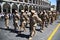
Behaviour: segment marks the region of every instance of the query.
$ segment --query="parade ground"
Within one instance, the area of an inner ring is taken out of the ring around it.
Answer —
[[[48,28],[44,28],[44,32],[42,34],[39,30],[40,27],[37,26],[36,29],[36,34],[33,38],[32,40],[60,40],[60,16],[58,19],[51,24],[48,25]],[[5,19],[0,19],[0,40],[28,40],[29,34],[30,34],[29,31],[29,27],[26,28],[26,32],[22,32],[21,34],[17,34],[18,31],[14,31],[13,29],[14,29],[12,18],[10,21],[9,25],[10,29],[5,29],[4,20]]]

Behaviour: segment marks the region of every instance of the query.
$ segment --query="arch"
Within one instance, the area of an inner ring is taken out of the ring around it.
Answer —
[[[41,7],[42,12],[43,11],[43,7]]]
[[[35,6],[33,6],[33,10],[35,10]]]
[[[16,1],[18,0],[14,0],[12,1]]]
[[[18,6],[15,4],[13,4],[12,7],[12,13],[14,13],[14,11],[18,9]]]
[[[36,10],[38,13],[38,7],[36,5]]]
[[[28,11],[28,6],[26,4],[24,7],[25,12],[26,11]]]
[[[23,11],[23,5],[20,5],[19,7],[19,11],[20,13],[22,9]]]
[[[36,10],[36,5],[35,7],[35,12]]]
[[[25,0],[26,4],[28,1],[29,0]]]
[[[21,2],[23,2],[23,0],[18,0]]]
[[[31,4],[29,7],[29,12],[31,12],[32,8]]]
[[[10,12],[10,5],[7,3],[6,2],[3,6],[3,12]]]
[[[40,10],[38,5],[38,7],[38,13]]]
[[[1,12],[1,4],[0,6],[0,14]]]
[[[35,1],[37,0],[33,0],[34,5],[35,3]]]
[[[41,10],[41,7],[39,7],[39,10]]]

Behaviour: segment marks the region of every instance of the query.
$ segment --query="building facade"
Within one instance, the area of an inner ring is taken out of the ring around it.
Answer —
[[[51,5],[51,11],[56,11],[56,5]]]
[[[19,13],[22,9],[29,11],[31,11],[33,9],[37,11],[44,10],[50,10],[51,4],[48,0],[0,0],[0,11],[1,13],[6,12],[6,11],[11,13],[14,12],[14,9],[17,9]]]
[[[60,11],[60,0],[57,0],[57,11]]]

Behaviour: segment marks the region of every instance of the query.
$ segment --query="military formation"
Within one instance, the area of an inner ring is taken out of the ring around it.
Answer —
[[[49,11],[43,10],[45,11],[36,12],[35,10],[31,10],[30,12],[23,10],[22,9],[20,15],[16,9],[12,15],[13,15],[13,22],[14,30],[17,30],[17,28],[19,32],[17,33],[20,34],[21,34],[22,29],[24,33],[24,31],[27,32],[26,29],[26,27],[28,27],[27,25],[29,25],[30,37],[29,35],[29,40],[32,40],[32,38],[35,34],[36,36],[36,27],[39,26],[40,26],[40,32],[43,33],[44,29],[44,27],[48,28],[48,25],[51,24],[56,20],[57,20],[57,12],[55,11]],[[4,16],[5,16],[5,25],[8,30],[9,28],[9,16],[7,12],[6,12]],[[20,24],[17,23],[20,22]]]

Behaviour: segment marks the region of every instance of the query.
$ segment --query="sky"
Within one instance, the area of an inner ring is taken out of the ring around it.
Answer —
[[[48,0],[51,1],[51,5],[56,5],[56,0]]]

